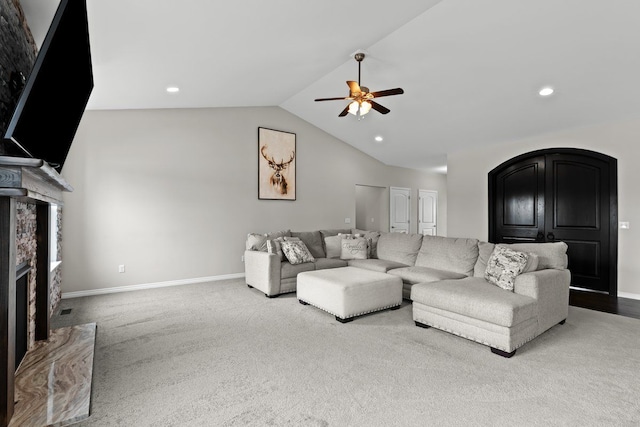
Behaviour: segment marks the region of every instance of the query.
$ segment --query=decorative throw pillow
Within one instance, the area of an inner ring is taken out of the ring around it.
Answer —
[[[369,231],[356,229],[352,229],[352,234],[359,235],[367,239],[368,249],[368,258],[377,258],[377,245],[381,234],[377,231]]]
[[[275,239],[267,240],[267,252],[271,254],[275,254],[279,256],[281,262],[285,259],[284,254],[282,250],[282,243],[285,241],[283,237],[280,237]]]
[[[246,246],[246,250],[257,251],[262,251],[266,252],[267,250],[266,241],[267,243],[267,236],[264,234],[252,233],[247,234]]]
[[[485,279],[505,290],[513,291],[516,276],[521,273],[527,263],[528,256],[526,253],[515,251],[497,244],[487,263],[487,268],[485,272]]]
[[[526,252],[526,253],[528,257],[527,262],[525,266],[522,271],[522,273],[526,273],[534,271],[536,271],[539,265],[539,256],[535,254],[530,252]]]
[[[334,236],[324,237],[326,252],[326,258],[340,258],[341,254],[341,250],[342,236],[338,235]]]
[[[367,242],[365,238],[361,237],[357,237],[355,238],[343,238],[341,244],[341,252],[340,259],[344,260],[359,259],[367,259]]]
[[[299,264],[307,262],[315,262],[315,258],[311,254],[306,246],[303,241],[297,240],[291,240],[287,239],[281,244],[284,254],[288,260],[292,265]]]

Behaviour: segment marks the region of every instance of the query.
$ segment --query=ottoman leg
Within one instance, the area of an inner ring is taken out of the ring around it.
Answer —
[[[419,327],[427,329],[431,327],[430,326],[419,322],[417,321],[415,321],[415,325]]]
[[[337,316],[335,316],[335,319],[341,323],[347,323],[353,321],[354,318],[353,317],[344,319]]]
[[[253,289],[253,288],[254,287],[249,284],[247,284],[248,288]]]
[[[299,303],[303,305],[308,305],[308,303],[302,300],[299,300]]]

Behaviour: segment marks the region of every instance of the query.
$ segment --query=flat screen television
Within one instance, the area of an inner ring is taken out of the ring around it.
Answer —
[[[94,85],[87,17],[86,0],[61,0],[52,22],[21,93],[4,136],[8,140],[24,155],[44,160],[57,170],[61,171],[88,101]]]

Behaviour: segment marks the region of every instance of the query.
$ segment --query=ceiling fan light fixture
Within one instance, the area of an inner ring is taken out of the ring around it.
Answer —
[[[348,111],[349,113],[360,117],[365,115],[371,110],[372,106],[371,102],[365,101],[354,101],[349,104]]]
[[[316,98],[315,101],[351,100],[351,101],[340,113],[337,117],[343,117],[349,114],[356,116],[360,119],[373,109],[382,114],[388,114],[390,110],[372,99],[381,97],[404,94],[404,90],[401,88],[390,89],[374,92],[370,92],[368,87],[360,85],[361,63],[365,56],[362,52],[355,53],[355,58],[358,63],[358,81],[349,80],[346,82],[349,87],[349,95],[346,97]]]
[[[349,108],[348,112],[351,114],[356,115],[358,114],[359,105],[357,101],[354,101],[349,104]]]

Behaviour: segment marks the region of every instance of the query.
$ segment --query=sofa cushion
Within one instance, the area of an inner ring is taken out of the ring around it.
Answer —
[[[357,260],[356,259],[348,261],[348,265],[351,266],[374,271],[383,272],[387,272],[392,269],[399,268],[407,267],[408,265],[396,262],[380,259],[369,259]]]
[[[299,264],[307,262],[314,262],[315,259],[310,252],[306,246],[303,241],[297,241],[285,240],[282,244],[282,250],[288,260],[291,264]]]
[[[411,289],[411,300],[422,304],[505,327],[513,327],[536,316],[536,303],[533,298],[515,293],[505,291],[481,278],[468,277],[462,279],[441,281],[415,284]]]
[[[495,245],[494,243],[484,242],[478,242],[478,249],[479,251],[477,260],[474,266],[474,272],[473,276],[476,277],[484,278],[488,260],[493,252]]]
[[[514,250],[525,252],[530,252],[538,255],[539,261],[538,270],[547,269],[566,269],[568,264],[568,259],[566,254],[568,246],[563,242],[550,242],[546,243],[521,243],[505,245]]]
[[[281,231],[274,232],[268,233],[266,235],[267,239],[275,239],[281,237],[290,237],[291,235],[291,231],[289,230],[283,230]]]
[[[338,259],[322,258],[316,258],[315,265],[315,269],[318,270],[334,268],[346,267],[348,265],[347,261],[342,260]]]
[[[312,271],[316,269],[314,262],[308,262],[300,264],[293,265],[286,261],[281,263],[281,279],[296,278],[298,273],[306,271]]]
[[[527,253],[513,250],[503,245],[496,245],[493,252],[488,261],[485,275],[485,279],[491,283],[501,288],[513,292],[515,277],[521,273],[527,264],[528,258]]]
[[[379,259],[405,264],[405,266],[411,266],[415,265],[417,255],[422,243],[423,236],[419,234],[393,233],[382,233],[378,241],[377,250],[377,255]]]
[[[392,269],[387,272],[389,274],[400,277],[404,282],[413,284],[423,282],[429,282],[448,279],[458,279],[466,277],[464,274],[424,267],[412,266],[414,267],[407,267]]]
[[[416,266],[427,267],[435,269],[449,271],[463,274],[467,276],[472,276],[474,272],[474,267],[478,257],[478,240],[469,238],[455,238],[436,236],[424,236],[415,264]]]
[[[291,236],[300,238],[305,244],[309,250],[313,257],[319,258],[326,257],[326,255],[323,244],[323,239],[322,234],[318,231],[311,231],[307,232],[291,232]]]

